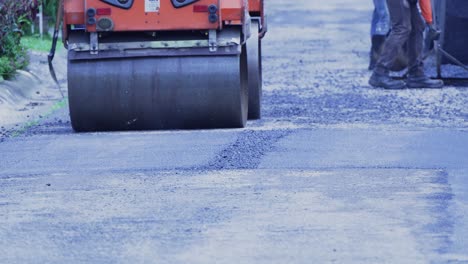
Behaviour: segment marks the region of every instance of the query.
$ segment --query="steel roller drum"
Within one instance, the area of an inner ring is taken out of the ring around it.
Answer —
[[[109,58],[86,60],[75,60],[69,59],[68,74],[69,103],[72,126],[77,131],[178,129],[219,128],[229,128],[244,127],[247,118],[248,96],[246,76],[246,59],[244,54],[240,55],[206,55],[192,56]]]

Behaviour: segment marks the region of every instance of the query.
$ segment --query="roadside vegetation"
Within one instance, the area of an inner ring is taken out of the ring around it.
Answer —
[[[28,66],[29,60],[27,50],[47,51],[50,47],[51,39],[46,31],[43,38],[31,33],[31,26],[39,10],[39,5],[44,4],[44,15],[51,18],[48,23],[52,23],[56,9],[56,0],[0,0],[0,80],[12,78],[18,69],[24,69]]]
[[[27,50],[31,50],[45,52],[49,52],[50,49],[52,44],[52,37],[47,34],[45,35],[41,38],[39,35],[35,34],[36,35],[27,35],[22,37],[21,40],[21,45],[27,49]],[[59,44],[57,48],[61,47]]]

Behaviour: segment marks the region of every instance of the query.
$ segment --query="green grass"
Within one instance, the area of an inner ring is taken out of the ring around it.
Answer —
[[[49,36],[44,36],[42,39],[38,36],[24,36],[21,38],[21,42],[24,47],[29,50],[40,51],[45,52],[49,52],[52,44],[52,38]],[[59,39],[60,42],[57,43],[57,50],[58,50],[62,47],[61,42]]]

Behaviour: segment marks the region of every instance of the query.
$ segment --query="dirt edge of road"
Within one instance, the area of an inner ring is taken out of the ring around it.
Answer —
[[[0,82],[0,142],[11,136],[16,136],[34,126],[40,124],[43,119],[61,108],[68,106],[66,100],[66,82],[65,76],[66,72],[66,52],[59,53],[54,61],[55,67],[62,92],[65,93],[65,97],[62,97],[61,92],[50,76],[47,61],[47,53],[43,52],[29,51],[30,64],[26,70],[19,70],[13,80],[5,80]]]

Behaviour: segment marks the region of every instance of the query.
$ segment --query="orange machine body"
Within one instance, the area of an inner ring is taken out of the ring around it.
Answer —
[[[261,0],[249,0],[249,12],[253,15],[259,16],[263,16],[264,9],[263,5],[263,1]]]
[[[113,24],[111,31],[146,31],[169,30],[197,30],[220,29],[225,24],[242,24],[247,8],[253,15],[263,16],[263,0],[200,0],[190,5],[179,8],[174,7],[170,0],[148,1],[150,0],[135,0],[130,9],[123,9],[109,4],[99,0],[64,0],[64,26],[77,25],[85,25],[86,31],[91,32],[99,31],[95,24],[88,23],[88,19],[87,10],[91,8],[97,11],[95,19],[107,18],[111,20]],[[210,13],[205,8],[211,5],[215,5],[219,8],[216,12],[218,19],[216,22],[208,21]],[[158,5],[148,6],[148,2],[156,2]]]

